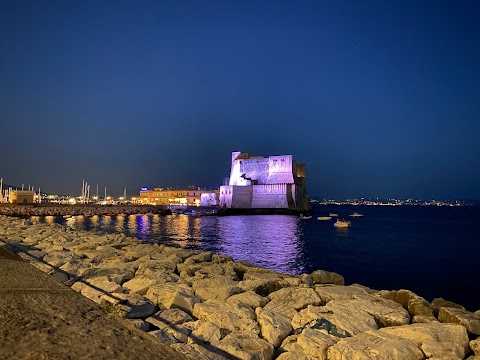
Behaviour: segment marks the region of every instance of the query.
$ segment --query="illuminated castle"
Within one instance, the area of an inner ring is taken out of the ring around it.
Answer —
[[[220,187],[220,206],[230,208],[281,208],[305,211],[311,209],[306,191],[305,164],[296,163],[292,155],[272,156],[265,158],[261,156],[251,156],[247,153],[237,152],[232,152],[231,172],[227,184]]]

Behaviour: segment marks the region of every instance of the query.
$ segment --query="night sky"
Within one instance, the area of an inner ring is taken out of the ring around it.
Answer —
[[[129,196],[136,195],[141,186],[183,187],[191,185],[217,189],[229,173],[232,150],[263,156],[292,154],[297,161],[306,163],[308,195],[340,199],[358,197],[409,197],[427,199],[480,199],[480,3],[476,1],[209,1],[16,1],[0,2],[0,175],[8,185],[30,184],[47,192],[80,195],[83,179],[113,195],[121,195],[125,186]]]

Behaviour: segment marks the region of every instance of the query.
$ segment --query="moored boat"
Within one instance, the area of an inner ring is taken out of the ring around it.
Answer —
[[[334,217],[338,217],[338,214],[336,213],[329,213],[329,216]]]
[[[337,220],[334,224],[335,227],[340,228],[347,228],[351,226],[351,222],[349,221],[338,219]]]
[[[364,215],[357,212],[355,212],[349,215],[352,217],[363,217]]]
[[[306,215],[300,214],[300,218],[304,220],[310,219],[313,217],[310,215]]]
[[[318,219],[316,220],[323,220],[323,221],[327,220],[331,220],[332,218],[332,216],[320,216],[316,218]]]

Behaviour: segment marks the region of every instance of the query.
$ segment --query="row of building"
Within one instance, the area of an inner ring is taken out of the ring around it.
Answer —
[[[305,165],[296,162],[292,155],[272,156],[267,157],[259,156],[252,156],[247,153],[236,151],[232,152],[230,176],[226,178],[224,184],[217,190],[210,190],[193,187],[184,189],[142,188],[138,197],[132,197],[131,202],[135,204],[177,206],[217,206],[229,208],[238,208],[242,209],[253,208],[263,209],[268,208],[304,210],[308,210],[310,205],[306,190]],[[9,189],[8,196],[8,202],[16,204],[30,204],[34,202],[41,202],[41,195],[29,190],[15,190]],[[85,193],[82,193],[82,203],[86,203]],[[0,184],[0,197],[2,193]],[[121,199],[126,202],[126,197]]]
[[[281,208],[303,210],[308,210],[310,206],[306,190],[305,164],[296,163],[292,155],[272,156],[266,158],[261,156],[252,156],[248,153],[238,152],[232,152],[231,168],[230,175],[218,190],[203,190],[199,188],[173,189],[154,188],[149,190],[145,188],[141,190],[138,198],[132,198],[132,201],[143,204],[178,206],[217,206],[229,208]]]

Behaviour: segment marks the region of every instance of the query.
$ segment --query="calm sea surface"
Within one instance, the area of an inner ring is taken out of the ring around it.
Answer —
[[[480,218],[480,207],[360,206],[319,206],[313,210],[311,220],[301,220],[297,216],[283,215],[209,216],[196,217],[184,215],[154,215],[105,217],[101,216],[87,217],[79,216],[66,219],[59,217],[47,217],[35,218],[40,221],[63,223],[77,229],[105,232],[122,232],[129,236],[135,236],[145,242],[166,244],[187,248],[227,254],[273,270],[294,274],[308,273],[320,269],[337,272],[344,276],[347,284],[358,283],[377,289],[410,289],[430,301],[435,297],[442,297],[459,303],[472,311],[480,309],[480,290],[479,231],[476,226]],[[327,221],[318,221],[316,216],[327,215],[330,211],[353,222],[350,229],[336,229],[333,225],[334,219]],[[364,214],[364,217],[356,218],[348,217],[354,211]]]

